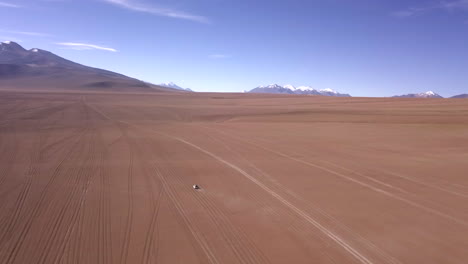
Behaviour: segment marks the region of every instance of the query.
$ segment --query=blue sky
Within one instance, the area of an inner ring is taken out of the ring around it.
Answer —
[[[0,14],[2,21],[0,28],[0,39],[17,41],[26,48],[42,48],[79,63],[111,70],[154,83],[173,81],[179,85],[199,91],[241,91],[272,83],[300,85],[307,85],[320,89],[329,88],[356,96],[387,96],[432,90],[444,96],[449,96],[468,92],[468,0],[439,0],[433,1],[395,0],[167,0],[0,0]]]

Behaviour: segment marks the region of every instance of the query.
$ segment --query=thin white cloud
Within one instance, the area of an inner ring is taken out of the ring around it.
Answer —
[[[20,8],[22,6],[18,5],[5,2],[0,2],[0,7],[16,8]]]
[[[3,41],[8,41],[19,42],[19,43],[23,41],[19,39],[11,36],[8,36],[0,35],[0,40]]]
[[[100,50],[112,52],[117,52],[117,50],[112,48],[100,46],[92,44],[79,43],[67,42],[63,42],[61,43],[57,43],[55,44],[60,45],[69,49],[80,50]]]
[[[0,32],[15,34],[24,35],[30,36],[43,37],[51,36],[52,35],[38,32],[20,31],[10,30],[0,29]]]
[[[456,9],[461,10],[459,9],[468,10],[468,0],[456,0],[454,1],[444,1],[440,3],[441,8],[443,8],[449,10]]]
[[[427,11],[427,9],[425,8],[408,8],[408,9],[395,12],[392,13],[393,16],[405,18],[403,17],[410,17],[418,15],[423,13]]]
[[[226,59],[231,57],[231,55],[223,54],[213,54],[209,55],[210,58],[215,59]]]
[[[448,1],[444,1],[436,2],[432,4],[420,7],[413,7],[398,11],[392,13],[393,16],[405,18],[406,17],[411,17],[421,15],[433,11],[468,11],[468,0],[452,0]]]
[[[134,11],[147,13],[155,15],[168,17],[187,20],[203,23],[211,23],[206,17],[192,14],[181,11],[168,8],[159,7],[151,6],[133,1],[134,0],[103,0],[103,1]]]

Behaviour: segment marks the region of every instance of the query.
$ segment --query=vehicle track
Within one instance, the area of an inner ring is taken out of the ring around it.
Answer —
[[[307,214],[295,206],[278,194],[237,166],[206,150],[198,146],[181,138],[169,135],[153,129],[148,129],[156,133],[175,140],[190,146],[222,163],[238,172],[239,173],[244,176],[252,182],[275,198],[283,204],[288,207],[298,215],[311,224],[326,235],[333,241],[341,247],[361,263],[368,264],[374,263],[338,236],[329,230],[312,218]],[[214,263],[218,263],[218,261],[213,254],[204,241],[200,239],[198,235],[193,230],[191,230],[198,242],[202,244],[205,252],[210,256],[210,262]],[[180,212],[182,208],[175,200],[175,195],[166,189],[166,190]],[[161,180],[168,186],[159,170],[158,174]],[[119,121],[125,124],[132,126],[129,122]],[[95,111],[100,112],[97,108],[92,107]],[[107,115],[100,113],[109,119]],[[191,224],[187,221],[187,225]]]
[[[49,190],[56,179],[59,173],[62,166],[70,157],[76,150],[73,146],[70,150],[58,163],[56,167],[52,171],[52,175],[42,191],[37,201],[30,212],[28,217],[23,216],[22,219],[26,218],[22,228],[15,242],[11,241],[5,241],[5,237],[1,237],[0,241],[3,241],[3,245],[9,247],[3,251],[6,252],[10,252],[7,259],[7,263],[12,263],[16,257],[25,240],[25,238],[29,232],[31,228],[32,222],[37,218],[40,213],[40,209],[42,204],[44,204],[46,196],[50,191]],[[18,212],[12,217],[13,225],[9,226],[7,230],[18,230],[20,222],[16,221],[18,217]],[[23,192],[22,191],[23,196],[21,197],[22,201],[26,199],[24,193],[29,190],[32,181],[32,177],[29,177],[27,184]],[[82,138],[86,134],[86,130],[77,140],[74,144],[76,146],[81,146],[80,142]],[[21,211],[22,207],[21,206],[16,208]],[[39,152],[38,148],[38,146],[35,153]]]
[[[225,143],[222,139],[218,138],[211,134],[204,133],[206,137],[208,137],[216,141],[228,150],[236,155],[238,160],[241,160],[259,174],[257,175],[262,175],[265,180],[271,184],[268,186],[276,192],[281,193],[284,197],[293,196],[289,199],[294,199],[302,203],[301,206],[308,209],[313,212],[313,215],[317,215],[321,218],[323,218],[323,222],[328,223],[333,223],[332,229],[333,229],[349,235],[344,236],[352,239],[349,240],[355,240],[366,248],[371,252],[378,255],[382,259],[391,263],[401,263],[400,261],[383,250],[373,243],[354,231],[346,225],[320,208],[309,201],[306,201],[297,194],[291,190],[286,188],[269,175],[264,172],[243,156]],[[301,229],[297,229],[297,234],[304,234],[306,227],[303,225]]]
[[[14,165],[14,163],[17,157],[18,151],[18,141],[15,124],[12,124],[10,129],[8,130],[11,134],[10,138],[6,139],[2,137],[2,143],[0,146],[0,159],[5,159],[5,162],[2,162],[2,164],[6,163],[5,167],[0,171],[0,186],[2,186],[6,178],[10,173]],[[2,131],[2,136],[6,131]]]
[[[129,162],[127,175],[127,183],[128,205],[127,217],[126,221],[125,234],[123,239],[123,243],[121,249],[120,263],[127,263],[128,254],[130,242],[130,237],[132,232],[133,224],[133,181],[134,159],[134,150],[132,145],[128,143],[129,151]],[[124,130],[122,130],[126,138],[128,138],[127,132]]]
[[[190,222],[183,208],[175,197],[176,197],[173,192],[169,192],[169,185],[161,178],[162,176],[158,169],[159,168],[155,168],[159,180],[162,184],[164,193],[166,193],[168,197],[174,205],[176,210],[183,220],[190,233],[197,242],[200,247],[206,255],[207,259],[210,263],[215,264],[220,263],[214,255],[210,248],[208,246],[205,240],[203,240],[202,235],[195,231],[194,226]],[[105,114],[101,111],[90,105],[86,103],[90,109],[94,110],[95,112],[99,114],[103,117],[117,124],[119,127],[124,126],[133,127],[132,125],[126,122],[114,120]],[[121,259],[125,256],[124,249],[126,246],[124,245],[122,249],[122,254]]]
[[[70,210],[70,205],[62,207],[63,210],[73,212],[69,218],[70,224],[61,240],[56,239],[52,239],[52,242],[56,241],[61,243],[55,244],[55,248],[58,248],[58,253],[51,257],[54,263],[62,262],[66,248],[72,243],[70,241],[72,234],[76,231],[80,232],[79,227],[83,225],[84,208],[86,204],[88,192],[91,186],[95,185],[94,181],[96,177],[100,178],[97,180],[102,180],[102,164],[105,154],[101,151],[98,155],[97,146],[102,146],[101,136],[98,132],[98,128],[93,120],[89,110],[83,102],[84,109],[87,117],[87,124],[90,129],[90,139],[88,142],[89,150],[84,162],[85,166],[81,166],[76,178],[76,182],[70,184],[73,186],[78,186],[78,188],[74,188],[77,197],[70,195],[72,197],[71,202],[77,206],[74,210]],[[97,226],[97,232],[100,233],[99,218],[93,226]],[[74,245],[80,246],[83,241],[75,241]],[[81,256],[75,254],[76,258],[80,260]],[[50,262],[46,256],[44,262]],[[98,213],[100,213],[101,208],[98,208]]]
[[[253,243],[244,231],[234,225],[227,215],[230,214],[222,208],[224,207],[214,202],[214,197],[210,197],[209,193],[200,192],[201,195],[196,195],[192,194],[190,200],[195,200],[199,202],[208,213],[212,226],[216,226],[220,231],[226,241],[226,245],[232,245],[231,249],[236,255],[240,263],[268,263],[270,262],[257,246]],[[182,186],[187,184],[178,174],[168,169],[163,175],[167,175],[172,180],[171,183],[179,184]],[[170,161],[170,156],[166,158]],[[251,197],[255,197],[257,195],[251,195]],[[161,155],[160,151],[159,155]]]
[[[150,225],[148,229],[148,233],[145,240],[143,254],[143,263],[153,263],[158,262],[159,250],[159,231],[158,218],[160,210],[160,206],[162,201],[164,192],[163,193],[162,186],[159,192],[159,196],[155,198],[156,203],[153,207],[153,212],[151,216]],[[155,247],[155,240],[158,241]],[[152,250],[155,249],[156,253]]]
[[[210,222],[210,226],[216,228],[217,232],[225,241],[224,246],[229,247],[229,251],[233,252],[238,260],[238,263],[270,263],[264,256],[262,252],[257,248],[255,244],[251,242],[247,235],[241,230],[235,226],[222,210],[220,205],[216,204],[202,192],[198,193],[190,193],[186,196],[192,197],[188,200],[195,200],[202,206]],[[180,176],[168,170],[167,169],[165,174],[171,179],[171,185],[178,184],[182,186],[187,185]],[[182,198],[177,200],[183,200]]]
[[[65,245],[71,231],[74,227],[80,213],[83,207],[88,189],[91,183],[94,169],[92,164],[95,163],[96,149],[93,143],[91,144],[92,140],[91,139],[87,151],[86,158],[78,171],[74,180],[70,182],[69,186],[74,186],[73,190],[69,192],[69,195],[65,197],[66,202],[64,206],[62,206],[49,232],[49,235],[39,259],[41,263],[51,262],[49,258],[56,259],[57,256],[51,256],[53,247],[60,247]],[[64,240],[59,242],[60,231],[61,231],[65,223],[70,223],[65,233]],[[72,212],[72,214],[67,217],[67,212]]]
[[[147,234],[145,240],[142,257],[142,263],[151,263],[158,262],[159,252],[159,218],[161,203],[163,202],[164,192],[162,184],[153,177],[149,176],[153,171],[150,164],[144,162],[146,159],[143,154],[144,152],[143,148],[134,137],[129,136],[128,139],[135,150],[137,166],[141,168],[145,178],[147,193],[151,203],[152,212]],[[156,192],[153,190],[155,189],[159,190]]]
[[[388,170],[375,169],[381,173],[386,174],[395,178],[399,178],[428,187],[457,196],[464,197],[464,198],[468,197],[468,194],[448,188],[441,187],[436,184],[431,184],[426,182],[426,181],[398,173]],[[363,173],[360,173],[356,171],[342,166],[327,160],[322,159],[324,158],[320,158],[315,160],[317,160],[323,163],[339,168],[368,179],[384,186],[399,190],[400,192],[409,193],[401,188],[397,188],[394,186],[389,186],[389,184],[377,180],[367,176]],[[267,144],[271,144],[273,141],[268,141],[264,139],[257,139],[258,141],[262,141]],[[296,151],[292,151],[292,153],[296,154],[304,158],[304,154],[299,153]],[[452,185],[454,184],[447,182],[443,182],[447,185]],[[442,181],[444,180],[438,177],[437,181]],[[232,132],[228,132],[232,137]],[[219,129],[213,128],[216,129],[219,133]]]
[[[418,208],[422,210],[446,219],[458,224],[465,226],[468,226],[468,222],[445,213],[410,200],[406,198],[402,197],[378,187],[376,187],[370,184],[346,175],[326,167],[301,159],[292,156],[263,146],[253,142],[237,137],[240,140],[251,145],[256,146],[269,152],[288,159],[293,160],[299,163],[325,171],[344,179],[382,194],[405,203],[414,207]],[[232,138],[236,136],[231,135]]]
[[[198,231],[196,229],[192,223],[194,221],[190,221],[185,211],[183,206],[178,201],[177,197],[169,186],[170,186],[166,181],[157,167],[155,167],[155,172],[158,176],[160,180],[163,184],[165,192],[168,196],[174,205],[178,213],[184,221],[185,225],[189,230],[193,237],[201,248],[205,254],[209,263],[216,264],[222,263],[218,259],[212,251],[203,235]]]
[[[36,134],[36,138],[34,141],[33,149],[30,154],[30,158],[29,167],[25,176],[26,178],[24,186],[20,192],[13,207],[15,209],[12,213],[9,221],[4,225],[6,228],[0,232],[3,236],[0,236],[0,241],[5,241],[5,245],[11,236],[13,228],[15,227],[20,214],[22,213],[24,205],[26,201],[30,191],[34,176],[37,172],[37,164],[40,158],[40,149],[42,141],[42,136],[40,128],[41,120],[35,122],[36,124],[36,130],[40,132]]]
[[[415,178],[405,175],[391,171],[385,170],[387,171],[380,171],[380,172],[390,176],[402,179],[430,188],[444,192],[453,195],[464,198],[468,198],[468,194],[463,193],[458,191],[452,190],[439,186],[435,184],[424,182],[420,180],[416,180]]]

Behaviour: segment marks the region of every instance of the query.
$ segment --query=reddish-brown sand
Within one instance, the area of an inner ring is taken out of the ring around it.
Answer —
[[[339,263],[420,263],[429,264],[468,263],[468,99],[333,98],[329,97],[256,95],[250,94],[215,94],[169,93],[141,94],[74,92],[0,92],[0,263]],[[193,183],[202,187],[197,191],[192,188]]]

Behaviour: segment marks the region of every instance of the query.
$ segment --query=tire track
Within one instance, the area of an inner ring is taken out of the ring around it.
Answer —
[[[91,138],[88,142],[89,150],[84,164],[89,164],[89,166],[80,166],[80,170],[76,179],[77,183],[73,184],[73,186],[79,186],[78,182],[83,182],[84,177],[84,183],[81,188],[75,188],[79,194],[79,199],[73,199],[73,195],[71,195],[73,201],[79,200],[76,202],[77,206],[70,217],[70,224],[66,231],[62,241],[57,241],[60,245],[55,245],[58,249],[58,253],[53,258],[53,263],[58,263],[62,261],[67,246],[72,244],[70,241],[71,235],[76,231],[82,238],[82,232],[80,232],[80,227],[82,228],[84,221],[84,207],[89,189],[93,182],[95,171],[101,181],[102,177],[102,166],[105,153],[103,152],[97,154],[98,145],[103,145],[101,136],[96,125],[92,120],[89,110],[82,101],[86,115],[88,127],[92,130]],[[84,241],[80,239],[72,248],[74,252],[70,255],[74,256],[74,260],[78,260],[81,256],[76,256],[76,248],[80,246],[80,242]],[[62,208],[70,208],[66,206]],[[97,225],[92,226],[99,226],[99,222]]]
[[[412,177],[406,176],[402,174],[390,171],[380,171],[383,173],[391,176],[409,181],[423,186],[441,191],[450,194],[464,198],[468,198],[468,194],[466,194],[456,191],[452,190],[429,183],[417,180]]]
[[[260,260],[255,256],[262,256],[260,252],[253,253],[251,248],[256,248],[255,244],[250,243],[250,240],[238,230],[235,227],[225,214],[221,210],[216,207],[218,206],[208,199],[205,194],[201,192],[196,195],[190,192],[187,196],[191,196],[190,200],[196,200],[203,207],[205,211],[211,226],[219,231],[217,232],[225,241],[224,245],[228,247],[238,260],[238,263],[268,263],[268,261],[264,259]],[[168,172],[167,174],[171,180],[171,186],[178,183],[182,186],[187,185],[176,173]],[[242,244],[246,243],[249,245],[243,246]],[[178,201],[183,200],[179,198]]]
[[[2,139],[2,143],[6,140],[5,144],[0,145],[2,150],[0,154],[0,157],[6,157],[6,161],[1,163],[6,165],[2,170],[0,173],[0,186],[2,186],[6,178],[10,173],[10,172],[14,165],[18,152],[18,141],[16,129],[15,125],[12,124],[11,127],[10,133],[12,134],[11,139],[7,140],[3,138]],[[2,131],[1,135],[4,135],[5,131]]]
[[[457,218],[450,215],[418,203],[384,190],[362,181],[348,176],[341,173],[317,164],[300,159],[278,151],[267,148],[256,143],[251,142],[243,139],[238,139],[244,142],[262,149],[266,151],[277,155],[303,164],[312,167],[322,170],[356,184],[387,196],[400,201],[407,204],[443,218],[445,219],[461,225],[468,226],[468,222]]]
[[[0,241],[4,241],[4,245],[8,241],[8,237],[11,236],[14,228],[17,224],[17,220],[22,211],[30,191],[34,175],[36,175],[37,169],[36,165],[39,159],[40,155],[40,147],[42,135],[38,133],[34,142],[33,149],[30,154],[30,158],[29,167],[27,172],[25,176],[26,180],[23,185],[24,185],[17,198],[13,207],[14,209],[8,222],[9,223],[5,225],[6,229],[2,230],[3,235],[0,237]],[[40,121],[36,121],[36,130],[40,131]]]
[[[148,231],[148,233],[145,240],[143,254],[143,263],[151,263],[158,262],[157,258],[159,254],[159,241],[157,244],[156,250],[157,249],[155,256],[157,257],[154,257],[152,249],[154,248],[154,243],[155,237],[154,239],[155,229],[157,233],[156,238],[157,241],[159,238],[158,233],[159,235],[158,221],[159,211],[163,196],[163,192],[162,187],[159,191],[159,195],[156,200],[156,205],[153,206],[153,213],[151,217],[150,224]],[[153,261],[154,258],[156,258],[156,261]]]
[[[240,229],[236,228],[229,218],[219,205],[215,204],[212,199],[209,199],[209,196],[200,193],[200,195],[190,195],[190,200],[196,200],[206,210],[212,227],[216,227],[221,235],[226,241],[225,245],[230,245],[232,251],[238,259],[240,263],[269,263],[269,261],[250,239],[245,232]],[[185,185],[183,179],[175,173],[169,170],[168,173],[162,173],[165,175],[167,174],[171,180],[171,186],[175,183],[180,183],[181,185]],[[157,153],[160,154],[165,152],[163,150]],[[170,157],[164,157],[166,158],[170,160]],[[151,151],[152,155],[155,154]],[[175,190],[174,193],[178,193]],[[179,197],[177,200],[181,200]]]
[[[170,185],[165,185],[163,181],[161,181],[159,177],[157,177],[159,181],[155,182],[155,183],[162,188],[159,195],[165,194],[165,197],[168,197],[170,202],[173,203],[174,207],[168,207],[175,210],[174,215],[179,215],[183,221],[182,225],[186,227],[188,232],[192,238],[190,241],[193,247],[201,249],[205,256],[209,262],[215,261],[212,256],[209,255],[212,253],[205,253],[211,251],[209,247],[204,246],[204,243],[200,242],[201,236],[192,235],[199,232],[195,228],[195,224],[187,225],[187,216],[185,210],[183,210],[181,206],[177,207],[180,203],[178,198],[170,199],[170,198],[167,193],[167,189],[170,188]],[[154,237],[151,234],[155,231],[150,231],[147,237],[147,241],[151,241],[150,243],[146,243],[148,249],[146,252],[146,256],[143,260],[149,260],[152,252],[150,250],[153,246]],[[146,175],[154,175],[156,171],[157,176],[163,176],[159,168],[154,166],[154,164],[148,164],[143,168],[150,168],[152,172]],[[155,148],[149,147],[146,141],[143,146],[143,147],[148,149],[147,153],[151,155],[149,156],[154,156],[153,159],[157,159],[154,153]],[[152,226],[149,230],[154,229],[155,225],[153,224],[157,220],[156,216],[151,222]],[[156,261],[159,254],[159,248],[157,246],[155,256],[156,254]],[[159,207],[162,201],[159,201],[156,206]],[[154,200],[160,200],[161,198],[154,197]],[[171,190],[175,198],[175,193],[171,188]],[[140,153],[143,153],[142,148],[140,148]],[[162,154],[164,152],[158,152],[158,155]],[[151,196],[155,196],[153,191]],[[150,177],[150,179],[155,179],[154,177]],[[155,211],[153,215],[156,215]],[[159,231],[157,228],[157,234]],[[146,263],[152,263],[151,261]],[[196,244],[192,243],[195,242]]]
[[[335,234],[326,228],[307,214],[295,206],[278,194],[259,181],[254,177],[247,173],[243,170],[235,165],[212,153],[196,145],[181,138],[171,136],[163,134],[168,137],[173,138],[194,148],[200,151],[231,168],[235,170],[248,179],[282,203],[293,211],[298,215],[314,226],[319,230],[325,234],[360,262],[362,263],[369,264],[374,263],[370,260],[364,256],[345,241],[340,237]]]
[[[59,249],[59,253],[55,255],[53,263],[61,263],[65,255],[65,251],[68,246],[68,257],[74,261],[78,261],[80,264],[81,254],[81,245],[84,241],[83,238],[84,210],[87,194],[91,185],[93,185],[94,173],[95,171],[98,176],[100,183],[107,178],[102,169],[107,150],[104,148],[100,154],[96,154],[97,146],[103,146],[102,136],[99,132],[97,126],[91,117],[90,112],[82,98],[81,102],[87,118],[87,122],[89,129],[93,131],[91,140],[89,141],[90,151],[85,162],[86,163],[90,164],[90,166],[81,166],[82,171],[88,171],[88,174],[84,173],[85,178],[85,182],[79,196],[77,209],[73,211],[70,222],[71,222],[63,238],[63,242],[57,246]],[[97,233],[100,233],[100,222],[101,218],[97,219],[97,224],[93,224],[92,226],[97,226]],[[100,215],[102,206],[100,198],[99,204],[98,213]],[[73,233],[80,239],[70,240]],[[77,181],[82,181],[82,177],[77,177]],[[106,263],[106,259],[104,256],[104,262],[100,261],[99,263]],[[89,168],[88,170],[84,170],[83,168]],[[106,184],[103,188],[107,188]],[[102,253],[106,256],[106,252]],[[99,247],[101,244],[99,241]]]
[[[78,170],[75,172],[76,169],[72,168],[68,169],[66,175],[72,175],[76,174],[76,177],[74,179],[70,176],[65,178],[66,182],[63,183],[64,186],[73,186],[73,189],[64,195],[65,199],[65,205],[60,208],[58,213],[54,221],[51,221],[50,232],[44,244],[42,244],[43,248],[40,254],[39,261],[45,262],[49,255],[51,250],[53,247],[59,232],[60,227],[61,227],[67,212],[70,211],[76,212],[73,210],[71,210],[73,204],[76,204],[74,197],[76,193],[79,193],[80,184],[81,178],[85,175],[87,166],[83,166],[83,164],[87,164],[92,161],[94,152],[93,145],[88,144],[86,149],[84,145],[80,150],[84,150],[88,149],[88,154],[85,160],[81,162],[82,166],[78,166]],[[75,157],[79,157],[81,153],[79,151],[73,154]],[[89,114],[90,113],[86,112],[87,122],[89,127]],[[90,133],[89,137],[91,138],[92,134]],[[89,181],[89,177],[88,179],[85,181]]]
[[[100,173],[99,171],[101,188],[100,203],[100,224],[99,222],[101,228],[100,239],[102,239],[102,242],[100,242],[102,255],[102,260],[104,264],[111,263],[113,254],[112,255],[111,235],[112,231],[111,224],[112,226],[111,215],[111,207],[110,203],[111,197],[109,188],[110,184],[109,176],[107,172],[102,169],[106,161],[107,160],[103,157],[107,157],[107,150],[101,136],[101,148],[106,150],[101,161],[102,166],[100,168]]]
[[[364,174],[348,168],[339,165],[332,162],[321,159],[317,160],[314,160],[342,170],[347,172],[367,179],[376,183],[380,185],[400,192],[400,196],[402,194],[413,197],[413,199],[405,199],[420,205],[420,206],[428,208],[429,210],[433,210],[432,213],[439,212],[439,216],[451,218],[455,221],[463,224],[462,222],[468,223],[465,221],[451,215],[451,214],[443,212],[446,207],[445,205],[437,204],[432,201],[427,199],[421,198],[414,194],[410,190],[409,192],[405,190],[386,183],[368,176]],[[416,180],[414,178],[391,172],[392,171],[387,171],[377,170],[382,174],[409,181],[409,182],[419,184],[429,188],[435,189],[453,195],[458,196],[462,198],[467,198],[468,195],[442,187],[438,186],[434,184],[427,183]],[[231,133],[222,132],[218,129],[214,129],[219,132],[230,136],[230,137],[239,139],[240,137],[233,136]],[[294,151],[295,159],[297,155],[303,157],[304,155]],[[266,143],[269,141],[262,140]],[[252,143],[246,141],[243,142]],[[406,187],[408,185],[403,185]]]
[[[121,249],[120,263],[127,263],[128,254],[130,242],[130,236],[132,231],[133,221],[133,181],[134,159],[134,149],[128,141],[128,136],[126,131],[124,131],[127,144],[129,148],[129,163],[127,175],[128,175],[127,182],[128,204],[128,209],[127,216],[124,239]]]
[[[77,193],[79,193],[79,199],[72,199],[77,201],[77,208],[74,210],[69,222],[71,223],[67,229],[60,245],[56,246],[59,248],[59,253],[56,255],[54,257],[53,263],[59,263],[64,255],[66,246],[70,243],[70,239],[72,234],[75,230],[76,226],[84,222],[82,217],[83,215],[84,207],[89,189],[93,184],[94,176],[93,178],[94,173],[92,172],[98,171],[97,175],[100,175],[101,172],[99,164],[103,159],[103,154],[100,155],[96,155],[96,144],[91,143],[96,140],[90,140],[90,147],[91,145],[90,151],[91,155],[85,155],[90,157],[88,161],[91,165],[89,170],[82,169],[83,172],[80,177],[77,177],[77,181],[84,177],[85,179],[85,183],[81,188],[77,188]],[[96,159],[96,156],[100,157]],[[99,263],[105,263],[104,261]],[[84,173],[87,171],[89,173]],[[95,133],[96,139],[97,137]]]
[[[51,177],[44,187],[38,200],[30,212],[29,216],[30,217],[26,219],[22,229],[19,233],[19,236],[16,240],[16,242],[11,242],[12,245],[8,246],[8,243],[5,242],[5,237],[1,237],[0,241],[4,241],[3,245],[8,247],[4,252],[10,252],[8,259],[8,261],[14,260],[17,254],[19,249],[24,244],[25,238],[29,232],[33,221],[37,218],[40,211],[40,206],[44,203],[46,196],[59,173],[61,168],[64,164],[70,157],[76,149],[73,147],[58,163],[56,167],[53,170]],[[18,227],[21,223],[15,220],[18,218],[17,213],[16,216],[12,217],[13,225],[7,228],[12,232],[18,229]],[[86,132],[85,130],[82,135],[77,140],[73,146],[80,146],[81,139],[85,136]],[[28,188],[25,191],[29,190],[32,180],[30,176],[29,181],[26,186]],[[21,206],[16,209],[21,210]],[[24,194],[22,199],[25,199]]]
[[[31,229],[34,220],[37,219],[38,215],[40,214],[40,210],[41,206],[45,200],[46,194],[48,192],[47,190],[49,186],[46,186],[43,191],[41,196],[35,207],[33,209],[30,216],[27,220],[27,221],[24,225],[19,237],[11,250],[7,250],[11,252],[9,256],[7,263],[12,263],[16,257],[18,253],[25,241],[28,234]]]
[[[378,169],[379,173],[382,173],[395,178],[398,178],[430,188],[441,191],[446,193],[464,198],[468,198],[468,195],[457,191],[452,190],[432,184],[417,180],[415,178],[407,176],[388,170],[382,170]],[[320,159],[319,162],[327,164],[330,166],[344,170],[350,173],[355,174],[362,177],[381,185],[389,188],[394,189],[402,193],[409,194],[409,192],[403,189],[399,188],[378,180],[356,171],[342,166],[327,160]],[[303,155],[297,152],[293,153],[303,157]]]
[[[358,261],[364,264],[372,264],[373,262],[359,252],[341,238],[326,228],[308,215],[262,183],[240,168],[233,164],[223,159],[215,154],[181,138],[165,134],[155,130],[148,129],[156,133],[183,143],[207,155],[231,168],[239,173],[275,198],[305,220],[314,226],[346,251]],[[203,246],[205,253],[209,255],[211,263],[219,263],[207,245],[205,241],[201,240],[198,234],[194,232],[192,226],[191,230],[199,243]],[[183,211],[181,205],[175,200],[174,194],[169,191],[168,187],[166,190],[176,206],[183,216]],[[159,176],[166,186],[168,186],[160,172],[158,171]],[[188,226],[190,223],[185,215],[184,220]],[[126,124],[132,126],[130,123],[119,121]],[[101,114],[105,117],[109,119],[105,114]],[[98,112],[100,111],[94,108]]]
[[[166,193],[168,197],[173,204],[177,212],[181,217],[184,222],[190,233],[202,250],[210,263],[215,264],[220,263],[215,256],[209,247],[201,234],[195,230],[193,226],[190,222],[183,208],[169,188],[166,181],[164,181],[160,172],[156,167],[156,174],[163,187],[164,193]],[[94,107],[86,103],[88,107],[96,112],[105,118],[118,124],[122,125],[133,126],[126,122],[114,120],[105,114]]]
[[[415,178],[388,170],[382,170],[378,169],[379,173],[384,173],[395,178],[399,178],[415,183],[431,188],[444,192],[457,196],[465,198],[468,198],[468,194],[466,193],[439,186],[436,184],[431,184],[426,182],[422,180],[415,179]],[[339,165],[335,163],[325,160],[321,159],[320,162],[345,170],[351,173],[356,174],[360,176],[376,182],[381,185],[396,189],[404,193],[409,193],[400,188],[396,188],[395,186],[390,186],[390,185],[367,176],[364,174],[345,167]],[[445,185],[457,185],[452,183],[448,182],[444,182]],[[226,132],[222,132],[218,129],[214,129],[221,133],[226,133],[230,134],[232,133]],[[268,144],[272,143],[264,139],[262,141]],[[293,153],[298,155],[303,156],[302,154],[293,151]],[[439,178],[436,180],[440,181],[443,180]]]
[[[182,218],[185,224],[188,228],[192,235],[200,246],[208,260],[212,264],[217,264],[221,263],[214,254],[208,245],[207,242],[199,232],[198,233],[190,220],[189,220],[187,215],[183,207],[178,201],[177,196],[173,192],[169,186],[170,186],[164,178],[158,168],[156,166],[155,171],[158,176],[160,180],[163,184],[165,192],[168,196],[174,205],[179,214]]]
[[[82,161],[80,166],[77,167],[76,176],[74,180],[70,175],[74,175],[76,169],[68,169],[69,173],[66,173],[66,182],[62,185],[67,186],[73,186],[72,190],[67,192],[64,196],[65,204],[61,207],[59,211],[56,215],[55,221],[52,221],[52,225],[50,229],[49,234],[44,244],[44,248],[41,252],[39,259],[42,262],[46,262],[51,250],[55,245],[54,243],[59,235],[59,231],[66,216],[67,212],[71,211],[74,212],[71,217],[71,226],[73,226],[74,213],[78,210],[72,210],[74,204],[78,204],[74,198],[76,194],[80,192],[80,184],[82,180],[85,176],[87,171],[88,166],[84,165],[91,163],[94,157],[95,151],[94,145],[88,144],[86,149],[84,145],[81,149],[83,150],[87,150],[84,161]],[[88,128],[90,123],[90,118],[89,114],[86,110],[86,117]],[[82,152],[76,152],[74,157],[79,157]],[[89,175],[85,181],[87,185],[89,182]],[[91,140],[93,135],[91,130],[89,136]]]
[[[86,159],[79,168],[76,177],[70,185],[74,187],[68,194],[65,205],[62,206],[49,232],[50,235],[46,241],[45,246],[39,259],[41,263],[47,263],[51,257],[52,250],[59,242],[62,244],[58,247],[65,245],[71,231],[74,228],[76,220],[83,207],[86,197],[86,195],[92,180],[92,172],[94,169],[91,165],[89,169],[85,164],[93,164],[95,157],[96,148],[95,148],[94,144],[89,144],[87,154],[85,155]],[[64,223],[70,223],[65,234],[64,241],[60,241],[59,240],[60,231]],[[69,211],[73,212],[71,216],[68,217],[69,221],[66,221],[66,215]],[[80,182],[84,181],[85,183],[81,186]],[[54,258],[58,258],[57,254]],[[92,143],[92,140],[88,141]]]
[[[305,201],[299,196],[291,190],[287,189],[275,180],[269,175],[264,172],[259,168],[236,151],[230,147],[224,142],[220,139],[208,134],[203,133],[208,137],[222,145],[228,150],[234,154],[239,158],[237,159],[243,160],[249,166],[253,168],[258,174],[263,176],[267,181],[272,183],[274,187],[268,186],[277,192],[283,192],[283,195],[291,196],[296,200],[302,202],[305,207],[314,212],[314,215],[318,215],[322,218],[324,218],[323,222],[328,223],[330,222],[334,224],[334,229],[343,230],[340,233],[350,234],[346,237],[350,237],[358,242],[370,251],[376,254],[381,258],[387,260],[391,263],[401,263],[401,262],[381,249],[376,245],[372,242],[366,239],[357,233],[340,221],[309,201]],[[306,229],[305,225],[303,229],[298,229],[298,234],[303,234]]]
[[[148,164],[144,163],[145,158],[143,154],[144,153],[143,149],[134,137],[129,137],[128,139],[131,143],[135,150],[138,167],[142,168],[146,183],[146,188],[148,195],[151,199],[150,201],[152,206],[153,212],[151,216],[150,222],[143,249],[142,263],[155,263],[152,259],[156,258],[156,263],[159,255],[159,221],[160,207],[162,202],[164,191],[161,182],[156,182],[154,177],[151,177]],[[159,191],[155,194],[154,189],[158,187]],[[155,241],[156,240],[158,241],[155,247]],[[155,248],[155,255],[153,249]]]

